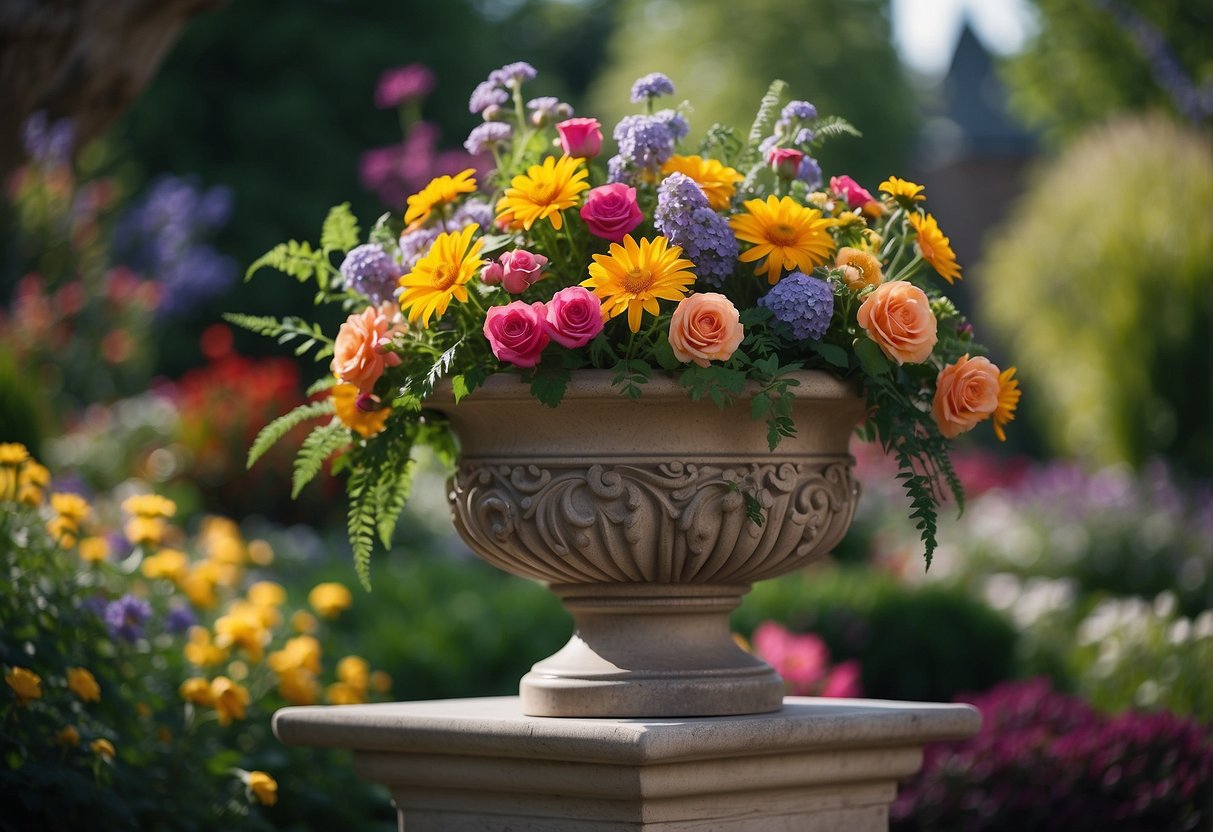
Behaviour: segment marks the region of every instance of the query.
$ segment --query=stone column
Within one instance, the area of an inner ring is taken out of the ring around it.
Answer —
[[[972,736],[980,725],[980,715],[970,706],[862,700],[787,697],[781,711],[757,715],[656,720],[524,717],[517,696],[348,706],[284,708],[274,716],[274,732],[285,744],[353,748],[357,773],[364,778],[388,786],[406,832],[622,832],[626,830],[690,830],[694,832],[874,832],[888,829],[888,807],[896,795],[897,781],[920,768],[925,743]]]

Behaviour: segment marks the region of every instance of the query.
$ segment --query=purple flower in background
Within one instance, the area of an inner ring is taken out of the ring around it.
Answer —
[[[428,251],[442,230],[434,226],[403,232],[399,240],[402,273],[406,274],[412,271],[416,264]]]
[[[509,95],[497,84],[490,81],[480,83],[473,91],[469,100],[469,111],[474,114],[481,114],[491,106],[499,106],[509,101]]]
[[[483,230],[491,229],[495,218],[495,212],[489,203],[473,199],[467,199],[455,211],[452,218],[452,224],[456,230],[461,229],[467,225],[473,223],[477,225]]]
[[[675,142],[680,140],[686,136],[689,132],[689,126],[686,120],[678,111],[670,109],[664,109],[655,113],[654,117],[663,123],[669,130]]]
[[[25,151],[36,163],[48,167],[57,167],[66,164],[70,160],[74,139],[74,125],[71,119],[65,118],[49,123],[45,111],[40,110],[32,114],[22,126],[22,140]]]
[[[634,103],[640,103],[664,95],[672,95],[675,90],[673,83],[665,74],[654,72],[637,79],[631,89],[630,100]]]
[[[111,636],[129,642],[133,642],[143,635],[143,626],[151,614],[151,607],[147,600],[128,594],[115,601],[110,602],[106,607],[104,617]]]
[[[695,264],[698,278],[710,287],[719,288],[734,269],[738,252],[738,243],[726,219],[711,209],[703,190],[691,179],[682,173],[674,172],[662,182],[658,191],[658,202],[654,217],[656,227],[671,243],[682,247],[685,256]]]
[[[675,138],[670,126],[665,120],[655,116],[631,115],[623,118],[614,129],[613,136],[618,145],[619,153],[629,167],[644,170],[654,171],[670,158],[673,153]]]
[[[807,185],[810,189],[814,189],[818,187],[822,184],[822,171],[817,161],[810,156],[806,155],[801,161],[797,177]]]
[[[345,286],[362,294],[376,305],[393,298],[401,272],[399,266],[384,250],[382,246],[376,243],[368,243],[352,249],[346,256],[339,269]]]
[[[429,68],[419,63],[414,63],[401,67],[388,70],[381,75],[374,96],[375,105],[380,108],[392,108],[410,101],[420,99],[432,92],[436,84],[436,76]]]
[[[632,178],[629,174],[626,161],[621,155],[614,155],[608,161],[608,173],[607,182],[610,184],[623,183],[632,184]]]
[[[527,108],[531,115],[531,121],[536,126],[541,126],[566,119],[572,116],[573,110],[569,104],[562,102],[556,97],[544,96],[533,99],[527,103]]]
[[[537,73],[533,66],[525,62],[515,62],[506,65],[490,73],[487,80],[494,84],[507,87],[517,85],[535,78]]]
[[[196,623],[196,618],[192,611],[186,606],[174,606],[168,612],[165,619],[165,627],[166,631],[172,634],[180,634],[185,632]]]
[[[512,126],[502,122],[486,122],[479,125],[472,130],[464,143],[464,147],[470,154],[477,155],[487,152],[495,145],[509,140],[512,134]]]
[[[795,270],[782,279],[762,298],[758,301],[759,305],[772,310],[775,318],[791,327],[793,337],[798,340],[820,340],[828,329],[833,312],[834,302],[833,290],[828,283]]]
[[[402,143],[364,152],[360,161],[360,180],[362,185],[378,195],[383,204],[396,211],[403,210],[408,196],[417,192],[434,177],[443,174],[454,174],[468,167],[475,167],[479,170],[486,168],[486,160],[470,156],[462,150],[436,151],[441,130],[430,122],[418,122],[412,126]]]
[[[780,119],[789,122],[794,119],[809,120],[817,117],[817,110],[815,106],[807,101],[798,100],[794,100],[787,103],[782,110]]]

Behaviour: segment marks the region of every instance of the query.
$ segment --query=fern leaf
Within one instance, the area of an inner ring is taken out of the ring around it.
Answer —
[[[819,144],[827,139],[845,135],[858,138],[862,137],[862,132],[840,116],[825,116],[815,122],[812,128],[815,134],[814,145]]]
[[[350,503],[347,518],[347,533],[353,550],[356,572],[363,587],[367,590],[371,590],[370,571],[370,558],[373,550],[376,527],[375,519],[377,490],[373,486],[374,466],[363,463],[356,466],[350,476],[347,487]]]
[[[317,427],[305,438],[295,459],[292,480],[292,499],[296,498],[301,491],[319,472],[325,461],[333,452],[350,443],[350,431],[342,422],[334,420],[328,424]]]
[[[224,320],[243,329],[268,337],[275,337],[283,332],[283,325],[278,319],[271,316],[255,316],[237,313],[224,313],[222,316]]]
[[[339,383],[332,375],[327,375],[321,377],[308,386],[304,394],[310,397],[323,392],[329,391]]]
[[[360,229],[357,220],[350,209],[350,203],[346,202],[333,207],[329,212],[323,224],[321,235],[321,248],[326,255],[332,252],[345,253],[359,244]]]
[[[251,468],[257,460],[293,428],[310,419],[335,412],[330,400],[323,401],[306,403],[273,420],[260,430],[249,450],[246,467]]]
[[[776,79],[771,84],[761,101],[758,111],[750,129],[747,139],[746,151],[742,160],[747,160],[757,154],[758,147],[764,138],[768,135],[770,128],[787,88],[786,82]]]
[[[390,549],[398,519],[410,495],[412,482],[412,461],[408,459],[407,454],[402,461],[397,456],[382,467],[380,480],[377,487],[379,493],[377,501],[379,509],[376,525],[379,538],[385,549]]]
[[[292,240],[278,245],[252,263],[246,271],[245,280],[249,280],[255,272],[265,267],[274,268],[303,282],[311,278],[327,265],[323,260],[323,252],[312,249],[309,243]]]

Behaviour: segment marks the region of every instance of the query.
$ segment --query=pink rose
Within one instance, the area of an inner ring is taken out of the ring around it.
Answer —
[[[862,187],[848,175],[831,177],[829,185],[830,191],[845,200],[850,208],[861,208],[874,200],[872,194]]]
[[[535,367],[539,362],[540,355],[550,339],[545,323],[546,309],[542,302],[527,304],[522,301],[515,301],[505,306],[494,306],[487,311],[483,332],[490,345],[494,355],[500,360],[522,368]]]
[[[623,238],[643,221],[644,217],[637,203],[636,190],[622,183],[616,183],[598,187],[589,191],[580,210],[580,215],[587,225],[591,233],[601,238],[618,243],[622,242]]]
[[[789,180],[798,178],[801,164],[805,156],[804,152],[791,148],[776,147],[769,152],[767,158],[767,163],[780,178]]]
[[[593,340],[604,327],[600,301],[594,293],[580,285],[563,289],[554,295],[547,305],[546,320],[547,332],[552,340],[569,349],[581,347]]]
[[[546,256],[531,253],[525,250],[518,249],[501,254],[498,259],[501,269],[500,283],[506,291],[512,294],[519,294],[542,277],[544,268],[549,261]]]
[[[494,286],[501,284],[504,275],[504,271],[500,263],[496,261],[491,261],[482,269],[481,276],[481,281],[487,285]]]
[[[711,360],[727,361],[740,344],[744,337],[744,329],[739,320],[739,312],[728,298],[718,293],[696,293],[680,301],[673,314],[667,339],[676,358],[685,363],[692,361],[700,367],[708,367]]]
[[[560,145],[565,155],[577,158],[591,158],[597,156],[601,151],[603,136],[599,121],[595,118],[571,118],[557,124],[556,128],[558,132]]]
[[[369,307],[362,312],[350,315],[341,326],[334,345],[334,355],[330,367],[335,376],[343,382],[355,385],[361,393],[369,393],[386,368],[401,364],[401,357],[389,349],[398,319],[386,311],[390,306],[386,304],[383,308]]]

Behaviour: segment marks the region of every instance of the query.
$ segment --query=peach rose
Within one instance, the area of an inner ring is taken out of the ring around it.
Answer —
[[[984,357],[971,358],[966,354],[953,364],[947,366],[938,374],[936,391],[932,406],[932,416],[944,437],[953,438],[971,429],[980,422],[990,417],[998,406],[1000,384],[999,369]]]
[[[924,362],[931,353],[937,341],[937,323],[926,295],[922,290],[905,281],[893,281],[879,286],[863,301],[857,313],[858,323],[887,356],[899,364]]]
[[[334,345],[334,355],[330,368],[340,381],[356,386],[361,393],[369,393],[384,371],[385,367],[396,367],[401,361],[400,356],[388,350],[399,319],[393,312],[389,312],[390,303],[380,308],[370,307],[361,312],[350,315],[340,329]]]
[[[739,320],[739,312],[728,298],[718,293],[698,293],[689,296],[680,301],[673,314],[668,335],[669,342],[675,356],[682,363],[692,362],[706,368],[712,360],[727,361],[743,340],[744,329]]]

